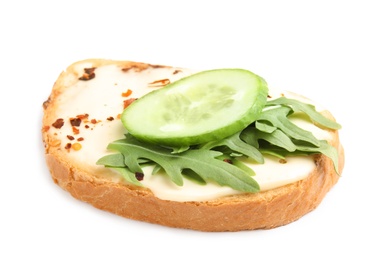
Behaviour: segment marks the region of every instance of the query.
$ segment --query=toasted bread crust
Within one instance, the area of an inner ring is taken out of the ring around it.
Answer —
[[[60,76],[53,87],[50,97],[43,103],[44,111],[42,135],[45,148],[45,158],[54,182],[67,191],[75,198],[88,203],[99,209],[105,210],[127,218],[173,227],[205,231],[233,231],[275,228],[293,222],[314,209],[319,205],[327,193],[339,179],[339,175],[335,172],[332,161],[324,155],[315,156],[316,168],[306,179],[278,188],[254,194],[245,194],[230,196],[209,201],[199,202],[178,202],[159,199],[148,189],[119,182],[112,182],[109,178],[97,177],[82,165],[78,165],[65,159],[64,151],[57,146],[57,138],[51,136],[45,128],[54,121],[53,115],[57,107],[54,102],[63,90],[65,85],[69,84],[77,79],[73,68],[82,62],[77,62],[68,67]],[[94,66],[99,66],[107,64],[118,64],[127,69],[142,70],[153,65],[128,61],[98,60],[84,60],[83,63],[89,62]],[[339,155],[339,170],[341,174],[344,164],[344,149],[340,143],[337,131],[331,131],[332,137],[330,143],[337,148]],[[331,113],[325,111],[325,115],[333,119]],[[74,74],[74,78],[69,76]]]

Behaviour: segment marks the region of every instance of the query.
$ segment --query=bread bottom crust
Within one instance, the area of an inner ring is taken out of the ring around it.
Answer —
[[[88,203],[99,209],[107,211],[131,219],[172,227],[212,232],[269,229],[288,224],[298,219],[314,209],[319,205],[327,193],[339,179],[339,175],[334,170],[331,160],[323,155],[315,156],[316,168],[306,179],[275,189],[253,194],[245,194],[225,197],[210,201],[198,202],[177,202],[158,199],[150,190],[133,186],[116,183],[96,181],[86,173],[64,162],[52,154],[46,154],[46,160],[54,182],[67,191],[75,198]],[[344,151],[342,146],[338,145],[340,173],[344,165]]]

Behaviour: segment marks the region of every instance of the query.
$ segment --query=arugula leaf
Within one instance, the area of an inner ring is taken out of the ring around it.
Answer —
[[[182,173],[184,178],[185,176],[186,178],[195,182],[200,185],[206,185],[206,181],[204,180],[197,174],[193,171],[189,169],[184,169]]]
[[[234,165],[242,169],[246,172],[247,172],[249,176],[255,176],[256,174],[253,170],[241,161],[235,158],[232,158],[232,161],[233,165]]]
[[[284,158],[288,155],[306,155],[322,153],[328,157],[333,161],[334,167],[336,172],[338,172],[338,153],[335,147],[334,147],[324,140],[318,140],[318,146],[310,145],[308,143],[302,142],[299,140],[293,140],[291,139],[281,131],[277,129],[272,133],[266,133],[258,130],[253,127],[248,127],[241,133],[241,139],[248,140],[250,135],[252,140],[253,141],[260,142],[260,140],[264,140],[268,142],[258,146],[263,148],[259,149],[262,154],[267,154],[275,156],[279,158]]]
[[[336,173],[338,173],[338,152],[336,148],[329,144],[328,143],[328,142],[324,140],[319,140],[320,144],[318,148],[308,146],[302,145],[304,144],[298,145],[297,144],[297,149],[298,151],[307,152],[310,154],[314,154],[321,153],[325,155],[331,159],[334,165],[334,170],[335,168]]]
[[[125,164],[131,172],[142,172],[138,159],[142,158],[151,160],[160,165],[174,183],[180,186],[183,186],[183,180],[182,173],[184,169],[189,169],[193,171],[206,181],[211,180],[216,182],[221,185],[228,186],[236,190],[247,192],[259,192],[259,187],[258,183],[240,168],[215,158],[223,153],[211,150],[204,150],[196,149],[188,150],[179,154],[173,154],[170,149],[165,148],[158,146],[140,142],[128,134],[125,139],[121,139],[113,142],[108,145],[108,149],[114,150],[119,152],[123,155]]]
[[[126,167],[126,166],[124,162],[124,157],[123,155],[119,153],[114,153],[116,154],[110,154],[102,157],[95,163],[98,165],[104,165],[107,167],[115,168],[116,167]],[[139,159],[139,163],[141,164],[145,163],[149,163],[150,161],[146,159]]]
[[[293,123],[287,118],[292,112],[291,108],[282,106],[283,107],[278,107],[270,109],[263,111],[257,120],[261,122],[264,121],[268,122],[282,131],[291,138],[304,141],[314,145],[318,147],[319,143],[318,140],[314,137],[312,133],[303,129],[299,127]]]
[[[279,105],[287,106],[291,106],[294,111],[297,112],[303,112],[309,116],[311,120],[320,125],[328,128],[336,130],[341,128],[340,124],[334,121],[327,118],[317,111],[316,112],[315,106],[297,100],[284,97],[281,97],[276,99],[268,101],[266,106]]]
[[[241,169],[250,176],[254,176],[256,175],[254,171],[249,167],[246,165],[241,161],[236,158],[242,155],[237,155],[235,156],[223,154],[224,155],[222,155],[216,158],[222,160],[222,161],[226,161],[240,168]]]
[[[264,140],[274,145],[284,149],[288,152],[294,152],[297,148],[295,145],[287,135],[282,131],[278,129],[275,130],[271,133],[263,132],[253,127],[247,127],[241,134],[241,138],[248,141],[247,137],[251,136],[253,142],[254,141]],[[259,147],[259,143],[257,146]]]
[[[225,146],[231,149],[232,151],[240,153],[253,159],[257,162],[259,163],[263,163],[264,159],[261,153],[255,147],[244,142],[240,139],[240,132],[237,133],[224,139],[216,141],[212,141],[205,144],[200,147],[200,149],[213,149],[214,147]]]
[[[277,127],[271,125],[266,123],[267,122],[263,122],[257,121],[255,123],[255,127],[259,130],[263,132],[270,133],[274,132],[277,128]]]
[[[123,155],[119,153],[114,153],[116,154],[110,154],[102,157],[95,163],[98,165],[104,165],[107,167],[126,167],[125,163],[124,162],[124,157]]]

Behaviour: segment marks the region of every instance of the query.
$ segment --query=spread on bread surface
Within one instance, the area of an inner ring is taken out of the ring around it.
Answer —
[[[78,64],[74,71],[74,76],[66,77],[63,81],[72,81],[72,84],[65,84],[65,89],[55,102],[58,107],[53,123],[47,127],[50,136],[54,138],[54,145],[67,152],[66,156],[72,162],[82,163],[96,175],[103,175],[117,183],[126,181],[114,169],[105,167],[101,165],[96,165],[96,161],[103,156],[111,153],[106,147],[111,142],[124,137],[127,132],[120,120],[121,113],[130,103],[155,89],[162,87],[183,77],[193,74],[194,72],[189,70],[160,66],[149,66],[145,69],[137,68],[124,69],[116,65],[107,65],[95,67],[87,62]],[[152,175],[152,166],[143,167],[144,172],[142,176],[137,176],[143,186],[149,188],[159,199],[177,201],[205,201],[225,196],[238,194],[242,192],[228,187],[209,182],[204,186],[185,178],[183,186],[179,186],[169,180],[166,175],[158,174]],[[308,156],[289,156],[286,160],[268,156],[264,157],[265,161],[262,165],[243,158],[243,162],[254,170],[256,174],[253,178],[258,182],[261,191],[269,190],[305,179],[313,170],[316,166],[312,155]],[[319,128],[306,118],[296,117],[291,120],[302,128],[312,132],[317,139],[330,140],[331,136],[330,131]],[[269,94],[273,99],[283,96],[306,101],[301,97],[292,93],[270,88]]]

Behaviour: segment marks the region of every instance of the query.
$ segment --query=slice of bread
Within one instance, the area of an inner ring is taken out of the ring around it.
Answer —
[[[206,200],[183,201],[159,198],[147,187],[136,186],[125,181],[122,176],[110,169],[95,163],[98,159],[109,152],[106,148],[109,143],[124,136],[125,131],[119,117],[123,110],[131,101],[148,92],[188,75],[194,72],[187,69],[127,61],[91,59],[76,62],[63,71],[53,86],[50,96],[43,104],[44,111],[42,133],[45,150],[45,158],[54,182],[67,191],[75,198],[91,204],[95,207],[128,218],[173,227],[205,231],[233,231],[274,228],[294,221],[316,208],[328,192],[339,179],[339,175],[335,172],[333,162],[324,155],[313,155],[314,166],[307,177],[281,186],[255,193],[236,193]],[[339,154],[338,165],[340,174],[344,165],[344,153],[337,131],[326,130],[329,136],[328,142],[336,148]],[[329,118],[334,119],[331,113],[326,110],[321,112]]]

